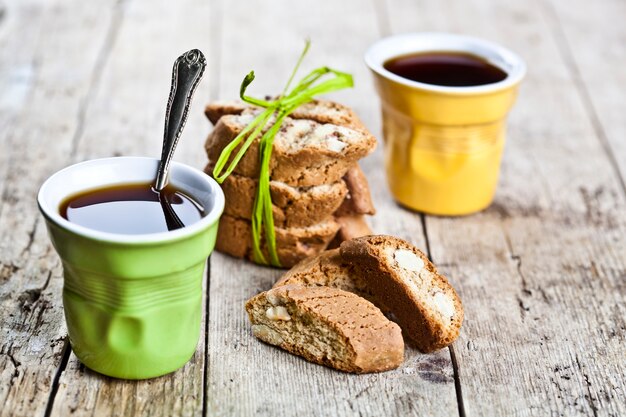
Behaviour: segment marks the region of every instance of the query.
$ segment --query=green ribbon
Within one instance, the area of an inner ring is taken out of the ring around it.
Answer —
[[[240,87],[240,98],[245,102],[265,109],[235,137],[222,151],[213,171],[213,176],[220,185],[233,171],[252,143],[261,135],[259,156],[260,166],[257,191],[253,208],[252,222],[253,251],[254,261],[261,264],[268,264],[261,247],[261,231],[264,230],[266,244],[269,255],[269,264],[280,267],[277,251],[271,199],[269,167],[275,135],[279,130],[285,118],[301,105],[312,101],[315,96],[351,87],[353,86],[352,75],[326,67],[317,68],[301,79],[295,87],[288,92],[289,87],[310,47],[310,41],[307,40],[303,51],[281,95],[276,100],[264,100],[244,95],[245,91],[255,78],[254,71],[246,75]],[[241,146],[235,156],[230,160],[233,152],[240,144]]]

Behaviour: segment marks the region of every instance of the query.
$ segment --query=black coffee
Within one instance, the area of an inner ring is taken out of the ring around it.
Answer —
[[[192,224],[200,220],[204,214],[204,210],[201,205],[181,191],[169,185],[159,193],[153,189],[151,184],[126,184],[92,190],[69,197],[60,206],[60,214],[69,221],[98,231],[121,234],[142,234],[164,232]]]
[[[504,80],[507,76],[506,72],[483,59],[472,54],[449,52],[430,52],[406,55],[393,58],[384,63],[384,68],[397,75],[410,80],[433,85],[461,87],[468,86],[476,86],[494,83]]]

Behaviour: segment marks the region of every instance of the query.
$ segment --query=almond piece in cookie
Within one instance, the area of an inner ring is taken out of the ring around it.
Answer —
[[[252,326],[253,335],[265,342],[280,347],[309,361],[347,372],[360,373],[378,372],[396,368],[403,362],[404,346],[400,328],[386,318],[378,308],[368,301],[354,294],[334,288],[322,287],[307,287],[288,285],[275,288],[257,295],[246,302],[246,307]]]
[[[392,236],[375,235],[358,238],[343,242],[340,247],[340,252],[343,259],[353,265],[357,271],[361,273],[368,287],[394,315],[396,321],[422,352],[431,352],[449,345],[458,337],[464,314],[460,298],[444,276],[439,274],[434,266],[422,252],[406,241]]]

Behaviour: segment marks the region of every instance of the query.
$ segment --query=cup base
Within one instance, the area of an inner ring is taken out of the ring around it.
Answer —
[[[152,369],[149,371],[141,371],[133,370],[126,372],[119,367],[115,366],[103,366],[101,362],[92,363],[86,358],[81,358],[81,357],[72,346],[72,351],[83,365],[91,371],[95,372],[102,375],[118,379],[131,380],[145,380],[159,377],[170,374],[184,367],[193,357],[195,353],[195,349],[191,354],[177,362],[170,361],[167,366],[158,370]]]

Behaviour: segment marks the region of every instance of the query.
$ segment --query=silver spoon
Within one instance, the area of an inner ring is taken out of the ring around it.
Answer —
[[[197,49],[192,49],[181,56],[174,62],[171,88],[166,111],[164,135],[161,159],[157,171],[155,190],[159,192],[164,189],[168,181],[168,173],[170,162],[187,119],[189,109],[193,95],[206,67],[206,60],[202,52]]]

